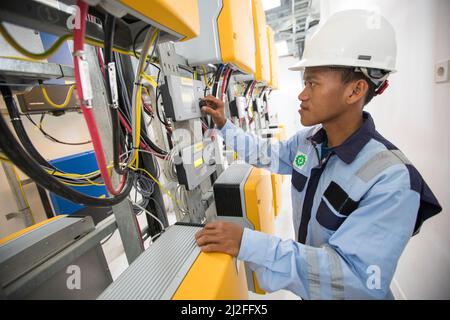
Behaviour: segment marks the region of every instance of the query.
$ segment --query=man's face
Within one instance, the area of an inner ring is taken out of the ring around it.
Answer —
[[[342,81],[340,72],[324,67],[313,67],[311,68],[306,68],[303,77],[305,86],[304,90],[299,94],[298,98],[301,102],[299,113],[302,125],[307,126],[315,125],[321,123],[325,123],[335,118],[346,110],[344,89],[345,87]]]

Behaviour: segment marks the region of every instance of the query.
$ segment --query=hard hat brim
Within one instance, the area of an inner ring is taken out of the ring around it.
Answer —
[[[390,72],[391,73],[396,73],[397,70],[393,68],[383,68],[380,66],[374,65],[370,66],[363,63],[360,64],[356,63],[331,63],[312,61],[308,61],[308,59],[301,59],[301,60],[289,67],[288,66],[288,70],[293,71],[303,71],[308,67],[319,67],[332,66],[353,67],[358,67],[375,68],[385,70]]]

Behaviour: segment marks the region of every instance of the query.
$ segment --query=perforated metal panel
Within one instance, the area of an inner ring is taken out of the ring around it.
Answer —
[[[190,267],[196,259],[200,252],[195,240],[195,233],[202,228],[199,227],[174,225],[165,231],[155,243],[153,244],[126,269],[123,274],[100,295],[98,299],[103,300],[122,300],[126,299],[139,300],[146,300],[171,299],[171,298],[189,270]]]

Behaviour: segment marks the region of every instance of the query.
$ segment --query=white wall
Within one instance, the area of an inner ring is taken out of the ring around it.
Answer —
[[[48,133],[63,141],[73,142],[88,141],[90,137],[82,114],[72,112],[60,117],[46,116],[43,126]],[[28,119],[22,117],[23,123],[33,143],[37,149],[46,159],[53,159],[72,154],[78,153],[92,149],[92,145],[71,146],[58,144],[52,142],[47,139],[32,125]],[[10,220],[6,220],[6,215],[11,212],[17,212],[17,207],[3,170],[3,166],[0,166],[0,238],[1,238],[21,229],[25,226],[23,220],[19,217]],[[39,35],[32,30],[9,24],[6,24],[7,29],[18,39],[26,44],[26,48],[34,52],[40,52],[44,50]],[[37,222],[47,219],[39,197],[36,186],[32,183],[24,186],[24,190]],[[17,51],[7,44],[3,37],[0,37],[0,51],[2,56],[22,56]],[[2,113],[7,112],[3,99],[0,94],[0,109]],[[27,177],[17,169],[18,173],[23,180]],[[37,123],[41,116],[37,115],[32,117]],[[8,115],[4,115],[5,119],[9,119]]]
[[[82,114],[73,113],[69,113],[60,117],[47,116],[43,126],[46,131],[53,136],[63,141],[74,142],[89,141],[90,137]],[[47,159],[53,159],[62,157],[68,155],[78,153],[92,149],[91,144],[76,146],[63,145],[54,143],[47,139],[31,124],[29,120],[23,117],[23,123],[33,143],[39,152]],[[18,217],[7,221],[5,215],[12,212],[17,212],[17,206],[14,200],[13,195],[9,186],[2,167],[0,165],[0,238],[1,238],[21,229],[25,226],[22,219]],[[32,183],[24,186],[24,190],[37,222],[47,219],[35,184]],[[17,169],[18,174],[23,179],[28,178]],[[31,116],[35,121],[39,121],[40,116]],[[0,106],[3,110],[4,103],[0,97]]]
[[[390,86],[381,97],[375,97],[367,109],[373,116],[378,130],[389,140],[402,150],[418,169],[443,206],[443,211],[437,216],[425,222],[419,235],[412,238],[400,259],[393,283],[393,289],[397,298],[412,299],[450,299],[450,187],[450,83],[434,83],[434,66],[437,61],[450,59],[450,1],[446,0],[364,0],[322,0],[321,7],[322,20],[337,11],[354,8],[377,10],[391,22],[396,31],[398,51],[397,62],[397,73],[390,78]]]
[[[279,89],[272,92],[270,96],[270,113],[277,113],[279,123],[286,125],[286,132],[288,137],[292,136],[297,131],[302,128],[300,121],[300,117],[298,112],[300,103],[297,97],[302,89],[302,84],[301,73],[288,70],[289,67],[299,60],[290,56],[286,56],[279,59]]]

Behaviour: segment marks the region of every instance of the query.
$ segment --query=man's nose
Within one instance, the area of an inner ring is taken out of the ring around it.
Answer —
[[[306,93],[306,88],[304,88],[300,93],[298,96],[298,98],[300,101],[304,101],[308,100],[309,97],[308,96]]]

